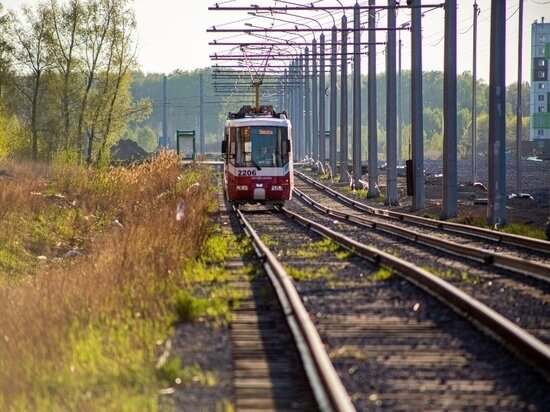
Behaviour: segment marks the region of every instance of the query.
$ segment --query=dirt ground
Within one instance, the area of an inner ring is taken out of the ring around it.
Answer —
[[[550,213],[549,208],[532,198],[526,197],[516,197],[507,199],[506,210],[506,220],[507,224],[517,223],[530,226],[545,231]],[[442,211],[442,179],[427,177],[425,183],[426,205],[425,209],[411,213],[412,197],[406,195],[406,182],[404,177],[398,177],[398,186],[400,205],[392,207],[393,210],[422,215],[428,215],[432,217],[440,216]],[[457,194],[458,208],[458,218],[464,218],[469,217],[475,220],[487,221],[488,207],[484,199],[488,199],[485,187],[471,185],[459,185]],[[381,176],[379,189],[385,194],[385,176]]]

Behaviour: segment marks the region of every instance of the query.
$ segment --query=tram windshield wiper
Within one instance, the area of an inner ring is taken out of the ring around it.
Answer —
[[[252,159],[251,158],[251,163],[255,166],[258,171],[262,170],[260,166]]]
[[[253,165],[259,171],[263,169],[254,161],[252,157],[252,153],[248,152],[245,152],[245,157],[249,156],[250,160],[250,161]]]

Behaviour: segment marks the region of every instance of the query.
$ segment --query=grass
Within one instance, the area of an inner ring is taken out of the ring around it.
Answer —
[[[326,266],[315,268],[308,267],[306,268],[299,268],[292,266],[286,267],[286,270],[288,275],[292,278],[297,281],[307,281],[324,279],[325,280],[330,280],[334,278],[334,274],[330,272]]]
[[[228,287],[228,277],[223,268],[224,257],[240,253],[248,248],[243,241],[234,242],[221,236],[209,217],[217,204],[211,188],[209,170],[199,165],[189,165],[182,170],[176,155],[166,152],[148,162],[131,167],[96,170],[68,164],[44,165],[2,161],[0,165],[12,178],[0,180],[0,320],[0,411],[55,411],[89,410],[114,411],[157,411],[159,391],[175,375],[207,385],[217,385],[215,372],[198,370],[192,365],[184,366],[171,358],[160,373],[155,367],[158,354],[157,343],[172,335],[174,322],[206,319],[213,325],[228,323],[230,304],[239,297]],[[178,222],[175,218],[176,206],[181,200],[185,205],[185,217]],[[65,252],[77,247],[83,256],[71,259],[64,258]],[[228,402],[223,410],[234,409]]]
[[[334,349],[330,353],[330,357],[338,359],[339,358],[351,358],[356,360],[363,361],[367,359],[367,356],[364,350],[357,346],[353,345],[345,345]]]
[[[350,256],[350,252],[343,248],[331,239],[326,238],[315,242],[312,242],[307,244],[302,248],[287,252],[289,256],[294,256],[306,259],[311,259],[320,257],[325,255],[328,253],[334,253],[339,260],[343,260]]]
[[[547,240],[546,234],[545,230],[541,229],[537,229],[523,224],[513,223],[505,226],[500,230],[506,233],[524,236],[543,240]]]
[[[545,240],[547,239],[545,231],[546,230],[534,228],[531,226],[525,224],[515,223],[511,223],[497,229],[499,231],[506,233],[539,239]],[[465,216],[450,220],[456,223],[479,227],[489,229],[495,229],[490,225],[483,219],[479,217]]]
[[[378,270],[370,276],[370,279],[374,282],[384,282],[389,280],[393,278],[394,274],[392,270],[387,268],[381,268]]]

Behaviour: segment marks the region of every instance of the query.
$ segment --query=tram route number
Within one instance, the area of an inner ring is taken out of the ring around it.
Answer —
[[[256,170],[238,170],[238,176],[256,176]]]

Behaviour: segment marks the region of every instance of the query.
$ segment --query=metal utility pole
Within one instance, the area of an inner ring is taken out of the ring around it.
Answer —
[[[472,80],[472,150],[472,174],[471,183],[474,184],[477,180],[477,26],[480,9],[475,1],[473,7],[474,8],[473,35],[473,57]]]
[[[420,0],[412,0],[412,7],[411,36],[411,50],[412,54],[411,61],[411,136],[412,166],[413,170],[412,175],[412,185],[413,189],[412,206],[412,211],[422,210],[425,206],[424,171],[423,102],[422,75],[422,17],[420,7],[414,7],[420,5]]]
[[[398,165],[401,165],[403,160],[403,124],[404,126],[402,111],[402,49],[401,30],[399,30],[398,49],[398,93],[397,91],[398,99],[398,117],[397,140],[397,161]],[[400,29],[410,26],[410,22],[407,22],[400,25]]]
[[[312,86],[311,84],[312,92],[312,151],[310,154],[314,160],[318,159],[319,148],[318,139],[319,125],[318,121],[319,117],[318,112],[318,96],[317,75],[318,77],[317,68],[317,43],[315,38],[313,39],[312,52],[313,53],[312,60]]]
[[[516,194],[521,197],[522,193],[522,116],[523,109],[522,106],[522,49],[523,27],[523,0],[519,0],[518,49],[518,70],[517,93],[517,109],[516,132],[517,136],[516,155],[516,164],[517,168],[516,183]]]
[[[353,121],[352,128],[353,162],[353,177],[356,187],[360,187],[359,181],[362,177],[361,158],[361,71],[360,38],[361,33],[360,30],[360,8],[357,2],[354,9],[354,37],[353,60]],[[346,159],[346,167],[347,165],[347,157]]]
[[[200,74],[199,78],[200,82],[200,92],[199,113],[200,133],[199,137],[200,143],[200,155],[204,155],[205,134],[204,129],[204,87],[203,74]]]
[[[320,38],[320,44],[319,42],[320,49],[319,53],[320,57],[319,72],[319,127],[318,134],[319,160],[323,165],[326,159],[325,138],[326,121],[325,102],[325,38],[324,33],[321,33]]]
[[[169,146],[168,130],[167,117],[167,77],[166,74],[163,78],[163,132],[162,145],[166,148],[170,147]]]
[[[488,195],[488,223],[492,225],[506,225],[506,208],[505,131],[505,54],[506,37],[505,32],[506,20],[505,15],[506,1],[492,0],[491,5],[490,71],[489,98],[489,128],[488,173],[489,180]]]
[[[302,160],[304,156],[305,150],[305,141],[306,137],[304,131],[305,122],[304,111],[304,78],[303,74],[304,60],[303,54],[300,54],[297,64],[296,71],[296,82],[298,83],[297,90],[296,98],[297,102],[297,116],[299,128],[299,138],[300,136],[299,145],[298,160]]]
[[[444,7],[445,13],[445,35],[444,58],[444,114],[443,149],[443,199],[441,218],[446,219],[456,217],[458,212],[457,203],[457,88],[457,54],[456,50],[457,42],[457,4],[456,0],[447,0]]]
[[[306,45],[304,55],[305,60],[304,63],[304,79],[305,119],[305,139],[304,152],[302,158],[311,153],[311,108],[310,85],[310,77],[309,54],[309,49]]]
[[[336,159],[337,143],[337,136],[336,132],[337,126],[337,29],[335,24],[332,28],[331,45],[331,57],[330,92],[330,105],[329,126],[330,130],[329,151],[329,163],[333,173],[336,173],[336,169],[337,163]]]
[[[386,174],[387,186],[385,202],[386,205],[399,205],[397,186],[397,124],[396,119],[397,115],[396,76],[396,35],[395,31],[396,25],[396,0],[390,0],[389,3],[387,22],[388,20],[387,66],[386,64],[387,88],[386,123],[386,128],[387,134],[386,138],[387,154],[387,161]]]
[[[340,123],[340,168],[339,172],[340,176],[339,182],[344,182],[348,180],[347,171],[348,173],[348,91],[347,50],[347,38],[348,34],[347,29],[347,18],[345,14],[342,16],[341,27],[341,86]]]
[[[368,25],[369,29],[368,36],[368,125],[368,192],[367,196],[371,198],[380,196],[380,191],[378,187],[378,168],[377,123],[376,62],[376,13],[374,8],[375,4],[375,0],[369,0],[369,12]]]

